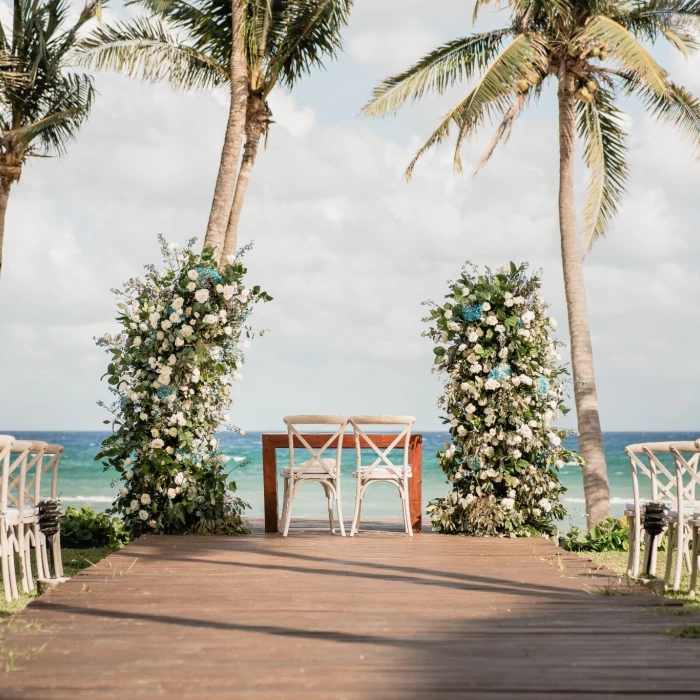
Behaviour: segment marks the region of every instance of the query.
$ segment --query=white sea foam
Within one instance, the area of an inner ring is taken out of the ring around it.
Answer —
[[[60,500],[64,502],[82,502],[105,503],[111,503],[115,498],[108,496],[96,496],[78,495],[76,496],[61,496]]]
[[[235,456],[237,457],[233,457],[233,461],[236,462],[240,462],[245,460],[246,458],[242,456]]]

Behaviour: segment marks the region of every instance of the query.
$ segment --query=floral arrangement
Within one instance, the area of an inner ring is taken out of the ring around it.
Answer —
[[[96,340],[112,356],[105,376],[117,400],[111,405],[113,434],[102,443],[102,451],[95,457],[119,473],[119,493],[110,512],[122,515],[126,528],[135,535],[145,532],[180,534],[217,532],[234,533],[244,531],[242,513],[247,504],[233,495],[236,486],[224,471],[225,460],[214,433],[229,417],[231,381],[241,381],[240,368],[253,331],[244,325],[255,303],[271,300],[259,287],[247,288],[242,281],[246,271],[239,257],[230,256],[222,268],[216,269],[210,248],[197,255],[192,250],[194,238],[182,249],[160,238],[165,267],[146,266],[146,277],[130,279],[122,290],[115,290],[121,332],[115,335],[107,334]]]
[[[443,532],[487,536],[524,536],[555,533],[554,521],[566,515],[560,500],[563,490],[556,471],[566,463],[581,462],[580,456],[565,449],[561,443],[567,432],[551,426],[560,413],[565,413],[563,380],[566,372],[556,347],[562,345],[549,335],[557,328],[540,293],[540,277],[527,273],[527,265],[511,263],[493,273],[488,267],[482,275],[472,265],[465,265],[459,280],[451,284],[443,305],[428,302],[431,314],[424,320],[432,326],[425,334],[435,342],[435,370],[445,374],[445,392],[437,404],[445,411],[451,439],[437,458],[452,487],[447,496],[431,501],[428,507],[434,529]]]

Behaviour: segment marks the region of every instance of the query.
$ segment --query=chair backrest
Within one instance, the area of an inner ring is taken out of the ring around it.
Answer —
[[[651,500],[656,502],[665,499],[675,502],[682,514],[684,503],[696,504],[698,500],[697,496],[700,479],[698,468],[700,461],[700,440],[695,442],[687,441],[643,443],[628,446],[624,449],[630,460],[632,475],[635,510],[636,515],[639,515],[640,505],[639,482],[639,471],[649,478],[651,487]],[[664,455],[670,455],[674,461],[672,469],[659,458]]]
[[[25,486],[28,458],[30,452],[32,448],[32,441],[14,440],[9,449],[9,459],[3,464],[2,489],[0,496],[0,515],[6,515],[9,508],[17,508],[21,519],[23,515],[25,498]]]
[[[0,467],[1,471],[0,490],[0,516],[5,515],[7,508],[7,495],[9,487],[10,470],[11,462],[11,451],[15,441],[14,437],[7,435],[0,435]]]
[[[329,478],[337,478],[340,474],[342,447],[342,436],[348,424],[348,417],[336,415],[294,415],[283,418],[288,430],[290,475],[292,479],[301,477],[312,467],[315,471],[320,469],[328,474]],[[334,432],[319,449],[312,447],[302,434],[298,431],[297,426],[309,426],[311,425],[330,425],[336,428]],[[311,459],[303,462],[304,466],[295,467],[295,439],[311,454]],[[322,454],[334,444],[337,440],[337,451],[334,466],[329,466],[323,459]]]
[[[14,470],[9,486],[10,500],[13,493],[17,493],[18,502],[22,502],[34,506],[38,505],[41,498],[41,477],[44,472],[43,459],[48,446],[46,442],[32,440],[30,448],[25,458],[24,469]],[[24,451],[17,450],[16,454],[23,454]],[[20,483],[24,477],[24,484]]]
[[[47,444],[42,465],[42,489],[46,490],[43,484],[47,481],[43,478],[47,473],[51,472],[51,478],[49,495],[51,499],[57,499],[58,475],[58,470],[60,458],[64,451],[64,446],[56,444]]]
[[[354,430],[358,469],[362,467],[363,474],[367,479],[376,468],[385,469],[397,476],[407,479],[409,459],[411,429],[415,422],[415,417],[402,415],[366,415],[350,417],[349,421]],[[380,449],[372,439],[371,435],[364,430],[362,426],[401,426],[401,430],[392,441],[387,448]],[[377,456],[371,465],[362,465],[362,448],[372,450]],[[400,468],[390,460],[389,455],[397,448],[403,451],[402,461]]]

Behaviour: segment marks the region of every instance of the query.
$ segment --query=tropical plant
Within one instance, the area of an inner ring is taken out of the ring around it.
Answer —
[[[78,509],[67,507],[61,519],[61,540],[64,547],[86,548],[103,547],[122,548],[129,540],[129,536],[120,518],[112,517],[105,513],[96,513],[93,509],[86,507]]]
[[[213,245],[222,261],[236,252],[239,222],[245,195],[262,137],[266,138],[273,116],[268,103],[269,94],[278,84],[289,90],[314,67],[322,66],[325,57],[334,57],[341,46],[340,32],[347,22],[353,0],[245,0],[241,6],[242,19],[245,90],[237,82],[231,106],[244,112],[245,145],[240,167],[236,156],[233,186],[214,196],[219,204],[212,209],[212,217],[219,217],[213,230],[211,217],[205,245]],[[208,89],[228,84],[233,74],[231,3],[226,0],[133,0],[128,3],[145,9],[149,17],[97,28],[82,44],[82,61],[86,66],[119,71],[151,81],[167,81],[178,89]],[[217,190],[222,179],[230,184],[229,176],[220,169]],[[221,229],[221,217],[225,204],[225,223]]]
[[[183,248],[169,245],[160,237],[165,266],[161,271],[149,264],[145,279],[130,279],[122,290],[115,290],[121,333],[104,335],[96,341],[112,355],[105,376],[116,399],[109,409],[113,433],[102,443],[102,450],[95,458],[116,471],[122,484],[111,512],[120,514],[129,533],[236,533],[246,531],[241,516],[246,504],[234,495],[235,484],[223,470],[226,459],[214,434],[220,425],[228,421],[231,381],[240,381],[243,352],[254,332],[245,325],[254,305],[271,298],[257,287],[248,290],[242,281],[246,271],[239,258],[216,270],[211,247],[199,255],[192,252],[193,239]]]
[[[550,423],[567,410],[563,401],[565,369],[560,366],[559,344],[549,334],[556,326],[541,295],[539,275],[528,275],[526,264],[509,264],[494,272],[487,268],[482,274],[474,267],[466,264],[459,279],[452,283],[442,305],[430,302],[429,329],[425,334],[435,342],[435,369],[445,375],[445,391],[438,404],[445,412],[444,422],[449,425],[451,440],[438,455],[440,464],[452,486],[447,496],[431,501],[428,508],[434,528],[442,532],[486,536],[525,536],[555,533],[555,522],[566,515],[560,499],[564,491],[556,471],[566,463],[578,463],[579,458],[561,445],[566,433]]]
[[[0,272],[2,268],[2,257],[6,213],[12,185],[19,180],[29,158],[63,154],[69,140],[73,139],[89,113],[95,94],[90,76],[68,71],[71,64],[71,53],[75,48],[81,28],[99,12],[99,0],[90,0],[74,21],[70,21],[71,7],[65,0],[14,0],[11,22],[0,21],[0,155]]]
[[[567,551],[580,552],[594,552],[627,551],[629,547],[629,529],[628,522],[609,517],[590,530],[583,530],[577,526],[572,526],[560,539],[561,546]]]
[[[507,142],[514,122],[526,107],[536,103],[550,77],[557,81],[560,163],[559,208],[562,259],[571,342],[572,363],[581,453],[585,460],[583,475],[589,526],[595,525],[609,515],[609,490],[600,422],[574,197],[575,144],[577,132],[583,143],[583,155],[589,172],[588,197],[583,216],[584,252],[608,230],[622,198],[627,178],[627,136],[618,98],[628,95],[638,96],[649,113],[674,125],[697,147],[700,143],[700,102],[686,89],[673,82],[643,44],[664,38],[685,56],[697,49],[700,4],[693,0],[510,0],[511,20],[506,27],[450,41],[423,57],[411,68],[378,84],[363,112],[368,115],[381,116],[395,113],[399,108],[429,92],[443,93],[460,81],[479,77],[464,99],[451,110],[408,166],[407,178],[422,155],[448,138],[453,127],[457,132],[454,167],[461,171],[460,149],[465,141],[496,116],[501,122],[478,167],[487,162],[499,142]],[[483,7],[490,4],[489,0],[477,0],[473,19]]]

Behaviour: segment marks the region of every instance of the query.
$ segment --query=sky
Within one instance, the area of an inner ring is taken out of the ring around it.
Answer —
[[[293,93],[275,92],[270,100],[275,122],[254,171],[240,227],[240,243],[255,242],[247,257],[249,286],[260,284],[275,300],[255,310],[253,326],[270,331],[250,346],[231,412],[232,423],[246,430],[281,429],[283,415],[306,413],[384,413],[416,415],[419,430],[440,429],[440,378],[431,372],[432,344],[423,336],[424,299],[440,300],[465,261],[498,267],[509,259],[542,271],[544,293],[559,324],[558,338],[568,339],[558,237],[556,114],[551,86],[539,106],[517,121],[511,139],[474,178],[471,174],[493,132],[489,128],[463,149],[464,174],[453,174],[449,146],[422,160],[409,184],[401,174],[442,113],[469,88],[463,84],[441,99],[431,96],[383,121],[358,116],[376,81],[401,70],[441,42],[471,33],[472,6],[459,0],[357,0],[342,57],[307,78]],[[112,289],[159,258],[157,234],[179,243],[205,232],[227,115],[226,94],[182,93],[112,74],[96,74],[99,95],[89,119],[65,157],[30,162],[11,195],[6,227],[4,267],[0,287],[0,427],[4,430],[97,430],[107,416],[96,401],[110,397],[101,378],[108,360],[93,337],[116,330]],[[631,181],[621,211],[608,237],[597,244],[584,263],[603,430],[700,430],[700,291],[698,222],[700,166],[687,143],[669,127],[657,124],[629,103]],[[700,56],[685,61],[662,50],[659,55],[675,79],[700,94]],[[582,208],[586,173],[579,165],[577,198]],[[502,11],[489,14],[483,26],[496,26],[507,17]]]

